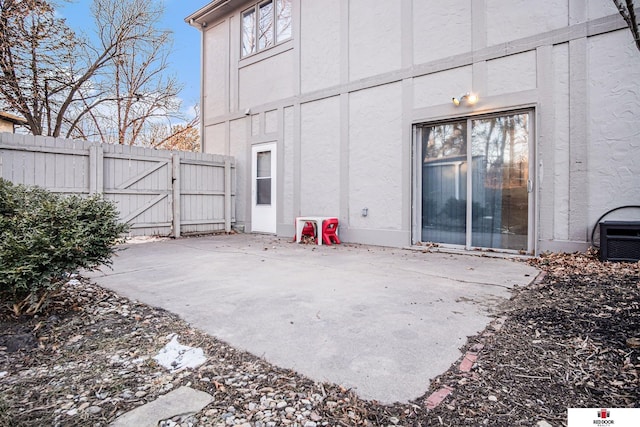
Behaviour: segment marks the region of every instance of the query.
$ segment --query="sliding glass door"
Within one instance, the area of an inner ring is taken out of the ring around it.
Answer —
[[[465,121],[421,127],[422,157],[422,241],[464,245],[466,241],[467,179],[467,126]]]
[[[469,248],[493,248],[529,252],[533,249],[530,240],[530,211],[532,195],[532,183],[530,179],[531,125],[531,111],[464,119],[442,123],[417,125],[415,129],[417,152],[419,156],[417,172],[419,195],[419,241],[465,246]]]

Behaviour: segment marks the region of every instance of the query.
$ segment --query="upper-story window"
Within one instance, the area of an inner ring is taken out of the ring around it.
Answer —
[[[292,0],[268,0],[259,3],[242,13],[242,57],[249,55],[268,48],[285,40],[290,39],[292,34],[291,27],[291,6]]]

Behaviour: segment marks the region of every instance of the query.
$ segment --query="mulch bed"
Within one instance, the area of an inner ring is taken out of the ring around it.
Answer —
[[[640,403],[640,350],[636,339],[640,338],[640,263],[601,263],[592,252],[586,254],[548,255],[528,261],[544,271],[544,277],[535,284],[515,290],[512,299],[505,303],[495,322],[478,336],[470,337],[462,352],[474,357],[465,362],[462,356],[448,371],[432,381],[424,396],[410,403],[389,405],[363,400],[339,385],[318,383],[232,347],[193,328],[170,313],[128,300],[82,279],[68,284],[39,317],[14,318],[7,312],[0,314],[0,426],[104,426],[125,412],[184,384],[213,394],[215,401],[193,417],[174,421],[182,425],[307,426],[473,426],[566,425],[567,407],[638,407]],[[151,358],[168,342],[171,333],[178,333],[181,343],[203,348],[209,360],[198,369],[169,373]],[[434,393],[448,391],[442,403],[429,410]]]

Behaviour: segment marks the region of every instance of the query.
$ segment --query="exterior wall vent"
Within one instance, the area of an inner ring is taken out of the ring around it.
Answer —
[[[600,259],[603,261],[612,261],[635,262],[640,261],[640,221],[604,221],[599,223],[600,229]]]

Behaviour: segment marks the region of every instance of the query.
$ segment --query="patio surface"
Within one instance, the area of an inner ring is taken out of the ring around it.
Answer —
[[[424,394],[433,378],[447,370],[461,355],[459,349],[470,336],[482,331],[491,319],[491,313],[510,296],[510,287],[531,283],[539,271],[525,263],[504,259],[348,244],[328,246],[303,245],[272,236],[241,234],[178,239],[128,245],[114,260],[113,268],[88,274],[99,284],[129,298],[176,313],[194,326],[240,349],[246,350],[280,367],[292,369],[315,380],[333,382],[353,389],[361,397],[386,403],[410,401]]]

